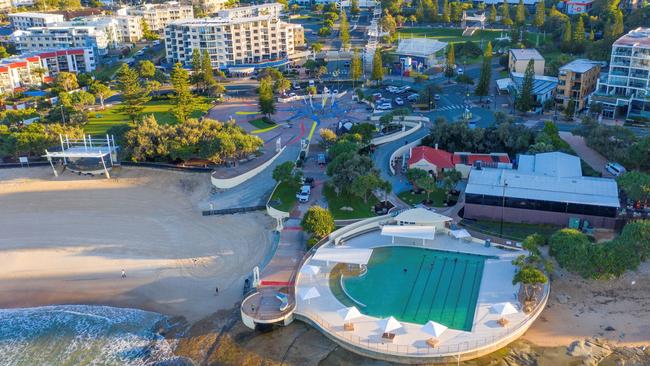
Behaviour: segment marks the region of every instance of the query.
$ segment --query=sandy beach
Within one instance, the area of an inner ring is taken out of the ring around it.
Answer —
[[[202,217],[198,205],[200,201],[207,198],[211,188],[208,174],[194,174],[145,169],[122,168],[112,173],[112,179],[83,177],[67,174],[54,179],[50,168],[0,169],[0,308],[35,306],[53,304],[97,304],[144,309],[174,316],[181,315],[191,322],[201,319],[219,310],[232,308],[241,297],[244,278],[268,253],[271,247],[273,222],[262,212],[235,215]],[[122,268],[126,273],[126,278],[121,277]]]

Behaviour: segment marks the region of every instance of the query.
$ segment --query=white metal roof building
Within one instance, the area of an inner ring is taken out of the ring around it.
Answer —
[[[436,64],[438,59],[436,55],[440,52],[445,50],[448,44],[448,43],[429,38],[400,38],[398,42],[398,47],[395,52],[398,56],[402,56],[412,58],[415,62],[423,65],[426,67],[430,67]]]
[[[582,176],[579,158],[559,152],[519,156],[519,168],[515,170],[501,169],[475,169],[471,171],[465,193],[465,218],[503,219],[507,221],[518,222],[566,224],[569,218],[579,217],[588,220],[593,225],[612,227],[620,204],[617,184],[614,179]]]

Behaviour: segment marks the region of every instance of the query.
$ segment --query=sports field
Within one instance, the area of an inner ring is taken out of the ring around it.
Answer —
[[[487,257],[475,255],[440,251],[411,247],[386,247],[374,249],[368,265],[367,273],[359,277],[344,278],[343,287],[351,299],[339,299],[346,304],[357,306],[363,314],[381,318],[392,316],[401,321],[422,324],[432,320],[458,330],[471,331],[483,270],[484,262]]]

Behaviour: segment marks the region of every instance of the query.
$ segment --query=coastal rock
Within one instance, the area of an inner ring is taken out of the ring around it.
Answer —
[[[570,299],[570,296],[563,294],[558,294],[556,297],[558,303],[563,304],[567,304]]]
[[[612,354],[611,348],[605,343],[595,339],[591,340],[580,340],[572,342],[570,346],[567,349],[567,354],[571,356],[581,358],[583,361],[583,365],[595,366],[599,364],[601,360]]]

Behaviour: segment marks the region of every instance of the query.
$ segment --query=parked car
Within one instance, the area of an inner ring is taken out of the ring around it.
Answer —
[[[293,89],[296,90],[300,90],[301,88],[299,84],[298,83],[294,83],[293,85]]]
[[[412,101],[417,101],[419,98],[419,94],[415,93],[414,94],[410,94],[406,99],[409,101],[414,102]]]
[[[605,166],[606,170],[614,176],[617,177],[626,172],[626,170],[623,166],[618,163],[614,162],[608,162]]]
[[[456,72],[458,73],[456,74],[460,76],[464,74],[464,70],[463,69],[459,67],[460,68],[457,68]]]
[[[317,163],[320,165],[325,165],[326,163],[326,155],[323,153],[319,153],[317,156]]]
[[[299,201],[304,203],[309,201],[311,191],[311,187],[308,185],[303,185],[300,190],[298,194],[296,196]]]
[[[437,101],[439,101],[441,98],[439,94],[435,94],[434,96],[434,100]]]
[[[392,105],[389,103],[380,103],[382,104],[378,104],[376,108],[378,110],[390,110],[392,109]]]
[[[396,98],[395,99],[395,103],[400,106],[405,104],[404,103],[404,102],[402,98],[398,97]]]
[[[397,90],[398,95],[399,94],[402,94],[406,92],[412,88],[409,86],[403,86],[401,87]]]
[[[382,98],[382,94],[380,93],[376,93],[372,94],[372,95],[375,101],[376,100],[380,100]]]
[[[307,185],[311,187],[309,188],[313,188],[315,186],[314,183],[315,181],[313,177],[301,177],[301,185]]]

